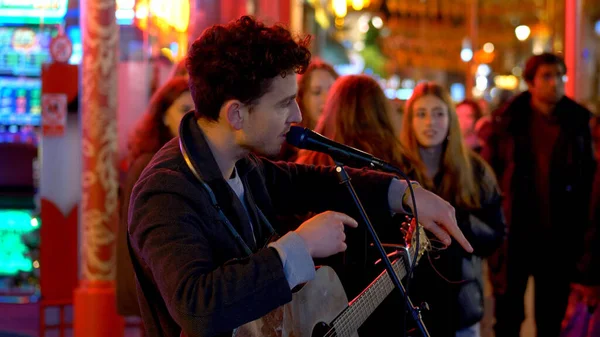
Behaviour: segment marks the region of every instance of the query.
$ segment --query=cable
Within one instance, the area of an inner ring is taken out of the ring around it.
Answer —
[[[414,269],[416,264],[420,249],[420,231],[418,227],[420,225],[419,221],[416,201],[412,185],[411,180],[405,173],[400,170],[395,168],[394,171],[398,174],[407,182],[413,206],[413,209],[412,209],[415,221],[416,239],[416,243],[415,252],[409,271],[407,274],[405,297],[410,295],[410,281],[413,275]],[[407,333],[406,318],[408,311],[406,307],[406,302],[404,302],[404,310],[403,321],[404,323],[403,336],[406,337]]]

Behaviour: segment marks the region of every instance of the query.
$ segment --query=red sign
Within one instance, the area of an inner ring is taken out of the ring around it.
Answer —
[[[70,58],[72,54],[73,45],[72,44],[68,37],[62,34],[60,34],[53,38],[50,44],[50,53],[54,62],[66,63]]]
[[[42,94],[42,130],[44,136],[57,137],[63,136],[65,131],[67,116],[67,94]]]

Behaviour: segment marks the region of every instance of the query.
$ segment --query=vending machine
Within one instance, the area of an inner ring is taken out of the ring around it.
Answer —
[[[10,298],[15,297],[20,301],[33,299],[39,286],[39,233],[41,225],[39,213],[39,205],[36,201],[40,138],[40,132],[42,108],[42,86],[41,77],[43,64],[50,61],[50,43],[54,37],[68,29],[65,24],[65,17],[68,7],[68,0],[30,0],[26,1],[0,1],[0,261],[0,297]]]

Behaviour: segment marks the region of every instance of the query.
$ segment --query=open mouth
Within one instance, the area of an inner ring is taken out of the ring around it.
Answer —
[[[431,130],[427,130],[423,132],[423,135],[427,137],[435,137],[437,135],[437,131]]]

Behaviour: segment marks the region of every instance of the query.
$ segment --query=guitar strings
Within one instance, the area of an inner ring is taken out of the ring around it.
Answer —
[[[348,308],[346,313],[331,323],[331,327],[323,337],[329,337],[337,334],[341,336],[352,334],[355,329],[351,329],[348,323],[350,323],[350,316],[356,312],[358,307],[357,305],[348,307]],[[427,243],[424,248],[424,250],[427,254],[430,261],[434,269],[442,278],[451,283],[454,283],[442,276],[433,265],[431,260],[430,251],[439,251],[447,249],[449,246],[436,239],[426,239]],[[404,275],[401,275],[401,279],[407,276],[409,272],[406,267],[404,259],[402,258],[397,262],[399,269],[394,268],[395,274],[401,274],[401,271],[404,270]],[[385,285],[392,283],[394,283],[389,275],[384,281],[377,285],[380,290]],[[372,297],[367,297],[372,308],[375,304]],[[375,300],[381,303],[389,293],[381,300],[378,296]],[[415,251],[413,253],[416,259],[419,252]],[[369,288],[366,292],[372,292],[374,288]],[[441,245],[437,248],[433,243],[437,243]],[[368,317],[360,317],[364,322]],[[390,293],[394,290],[391,288]],[[459,282],[464,282],[464,280]]]
[[[349,325],[350,321],[350,315],[357,311],[358,305],[348,307],[347,312],[339,319],[334,320],[331,324],[331,327],[323,337],[330,337],[336,335],[339,337],[342,336],[348,336],[352,334],[354,329],[350,329]],[[408,275],[407,274],[406,267],[403,259],[398,260],[398,264],[401,268],[397,271],[395,268],[394,271],[398,274],[404,269],[405,273],[402,278]],[[388,277],[380,284],[378,289],[382,288],[385,284],[389,283],[393,283],[389,274]],[[368,297],[369,303],[373,304],[373,297]],[[369,291],[375,288],[369,288],[368,292]],[[380,303],[383,299],[381,300],[377,297]],[[368,317],[368,316],[364,318],[365,321]],[[394,290],[392,289],[390,292]]]
[[[358,306],[352,306],[347,309],[348,311],[344,316],[339,319],[332,322],[332,327],[323,337],[328,337],[336,334],[340,335],[344,335],[353,333],[355,329],[351,329],[348,325],[350,319],[350,315],[354,313],[357,310]],[[394,268],[396,274],[401,274],[402,269],[405,271],[404,275],[400,275],[402,279],[407,276],[408,272],[405,263],[404,259],[400,259],[397,264],[399,268]],[[393,284],[391,277],[388,276],[384,282],[379,283],[377,289],[381,289],[385,285]],[[438,247],[433,247],[430,243],[426,245],[425,251],[429,251]],[[377,300],[381,303],[393,289],[391,289],[389,293],[381,299],[378,296],[376,300]],[[373,307],[373,298],[369,296],[369,302]],[[368,291],[371,292],[376,288],[370,288]],[[363,323],[368,317],[368,316],[364,318]],[[417,254],[414,251],[413,254]]]

